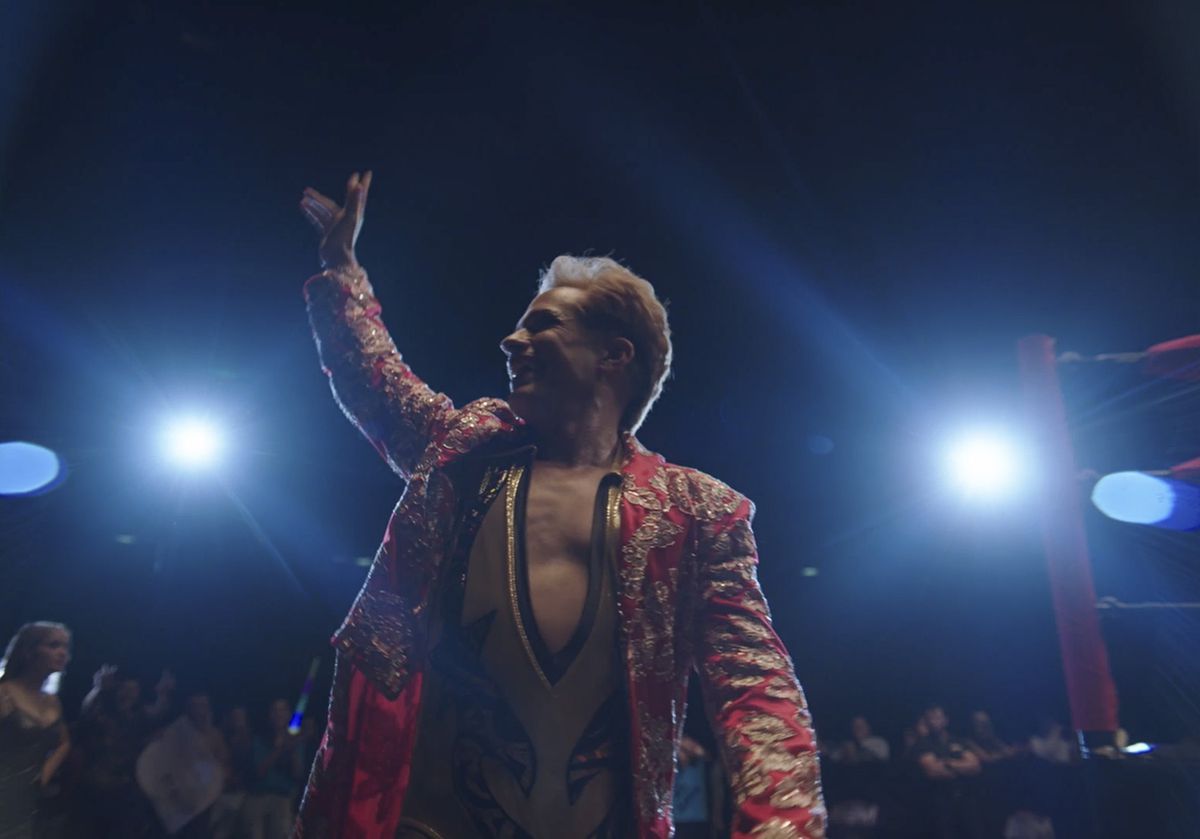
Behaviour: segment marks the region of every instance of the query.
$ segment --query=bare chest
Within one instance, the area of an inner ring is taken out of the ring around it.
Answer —
[[[606,471],[599,469],[577,472],[539,465],[530,470],[524,525],[527,558],[531,568],[541,562],[552,561],[572,562],[586,567],[590,558],[598,509],[603,509],[599,488]]]
[[[531,469],[523,524],[525,567],[531,603],[539,630],[552,651],[556,651],[566,645],[579,622],[588,592],[593,552],[600,549],[604,537],[606,493],[600,490],[607,469],[570,470],[538,463]]]

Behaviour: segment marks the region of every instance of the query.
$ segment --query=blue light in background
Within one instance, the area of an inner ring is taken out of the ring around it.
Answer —
[[[0,495],[26,495],[52,488],[62,473],[61,463],[57,455],[51,450],[28,442],[14,441],[0,444]]]
[[[1092,491],[1092,503],[1105,515],[1115,520],[1129,523],[1150,525],[1177,530],[1187,530],[1200,527],[1200,488],[1186,482],[1158,477],[1141,472],[1119,472],[1107,475],[1098,481]]]
[[[1169,518],[1174,506],[1174,494],[1170,482],[1141,472],[1118,472],[1103,477],[1096,483],[1092,493],[1093,504],[1108,517],[1124,522],[1142,524],[1154,524]]]

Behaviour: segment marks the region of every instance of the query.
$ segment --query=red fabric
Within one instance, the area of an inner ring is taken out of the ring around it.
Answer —
[[[1189,381],[1200,380],[1200,335],[1195,335],[1156,344],[1147,350],[1142,363],[1144,371],[1151,375],[1167,378],[1173,378]]]
[[[1056,367],[1053,338],[1033,336],[1022,339],[1018,346],[1021,373],[1031,425],[1037,429],[1040,459],[1045,471],[1041,513],[1043,538],[1073,727],[1078,731],[1115,732],[1117,728],[1117,698],[1095,608],[1096,600],[1085,533],[1074,459]]]
[[[676,754],[686,708],[688,678],[695,665],[735,794],[734,837],[779,836],[813,839],[824,836],[824,815],[811,719],[789,659],[773,628],[756,576],[758,558],[750,525],[753,509],[748,500],[706,474],[669,464],[626,436],[620,511],[622,541],[618,573],[618,601],[631,730],[631,766],[638,837],[664,839],[671,834],[671,804]],[[492,443],[510,443],[522,434],[521,424],[503,400],[481,399],[458,408],[419,379],[401,359],[379,317],[379,306],[364,272],[356,268],[313,277],[305,288],[313,331],[339,405],[408,485],[363,588],[333,642],[339,651],[328,724],[302,804],[295,835],[304,839],[392,839],[401,812],[419,715],[428,601],[454,529],[455,497],[444,468]]]
[[[1169,471],[1172,477],[1184,480],[1194,480],[1200,477],[1200,458],[1195,458],[1176,465],[1171,467]]]
[[[732,776],[742,770],[764,788],[744,797],[735,809],[732,837],[744,839],[765,824],[792,827],[795,837],[814,839],[825,834],[816,770],[815,741],[802,699],[788,692],[795,682],[785,650],[766,617],[766,605],[752,575],[723,581],[703,616],[696,664],[713,726],[726,745]],[[390,699],[343,656],[339,655],[328,728],[317,757],[295,836],[314,839],[391,839],[401,813],[420,710],[421,678],[418,671],[396,699]],[[676,749],[686,711],[687,679],[675,665],[688,639],[659,632],[662,612],[649,610],[640,592],[675,590],[695,543],[678,537],[647,552],[642,586],[624,591],[617,601],[625,631],[625,656],[638,834],[643,839],[667,839],[673,830],[670,808]],[[697,538],[742,540],[733,561],[751,567],[758,562],[749,528],[751,503],[726,488],[726,512]],[[622,501],[622,545],[631,545],[650,517],[661,513],[668,532],[689,532],[693,515],[664,493],[648,506]],[[658,495],[652,487],[666,466],[659,456],[642,453],[631,458],[624,471],[644,493]],[[388,565],[396,558],[390,526],[381,561]],[[767,722],[775,733],[765,748],[756,740],[756,732]],[[746,626],[754,627],[749,646],[738,650],[736,638],[747,635]],[[766,748],[767,771],[748,765]],[[771,794],[791,784],[812,795]],[[761,668],[760,682],[745,686],[756,665]],[[676,473],[711,480],[687,469]],[[752,663],[766,655],[766,665]]]

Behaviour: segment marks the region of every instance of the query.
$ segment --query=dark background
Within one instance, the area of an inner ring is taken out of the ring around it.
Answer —
[[[719,476],[756,500],[762,580],[823,732],[833,737],[861,710],[892,735],[928,700],[944,700],[959,721],[971,706],[990,707],[1009,733],[1022,733],[1040,712],[1066,718],[1060,662],[1034,511],[1028,502],[971,506],[944,490],[938,447],[962,423],[1019,421],[1014,341],[1040,331],[1079,353],[1130,351],[1197,330],[1200,250],[1200,10],[1185,0],[1144,2],[836,2],[667,4],[646,8],[544,2],[383,4],[78,2],[6,4],[0,34],[0,439],[28,439],[59,451],[70,473],[51,493],[1,500],[0,634],[29,619],[62,619],[75,629],[76,658],[63,692],[74,703],[104,660],[152,680],[162,666],[226,703],[295,695],[314,654],[332,660],[325,643],[350,603],[402,486],[336,410],[316,362],[299,291],[316,266],[314,237],[295,207],[306,184],[338,196],[350,170],[377,173],[361,246],[399,348],[427,380],[460,402],[506,388],[498,345],[533,293],[538,272],[559,252],[614,254],[652,281],[671,305],[676,373],[640,436],[651,449]],[[1200,453],[1190,391],[1111,369],[1065,372],[1080,464],[1102,470],[1163,467]],[[1136,738],[1179,737],[1194,700],[1197,627],[1183,610],[1106,620],[1127,724]],[[1199,599],[1194,536],[1166,536],[1104,521],[1087,507],[1098,595],[1177,602]],[[184,477],[161,464],[155,442],[165,417],[184,410],[208,411],[228,426],[229,454],[217,475]]]

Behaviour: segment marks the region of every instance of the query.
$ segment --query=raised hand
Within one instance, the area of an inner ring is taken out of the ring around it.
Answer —
[[[163,670],[159,680],[156,685],[155,690],[156,694],[160,696],[171,693],[174,689],[176,685],[175,676],[168,670]]]
[[[312,188],[306,188],[300,202],[300,210],[317,230],[320,236],[319,256],[323,268],[356,267],[355,245],[362,226],[367,196],[373,174],[368,170],[365,174],[353,173],[347,181],[344,207]]]
[[[93,685],[95,689],[101,690],[110,689],[115,685],[116,681],[117,667],[109,664],[104,664],[93,674]]]

